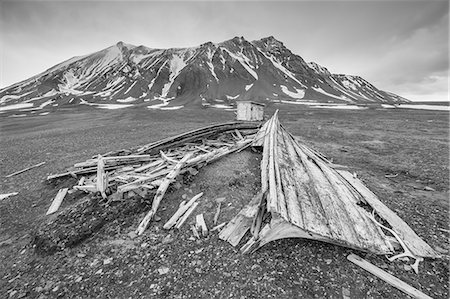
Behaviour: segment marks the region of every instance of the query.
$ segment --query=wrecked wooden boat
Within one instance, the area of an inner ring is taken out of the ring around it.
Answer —
[[[262,151],[260,192],[220,231],[219,237],[234,246],[241,244],[242,252],[249,253],[274,240],[286,238],[299,238],[316,240],[380,255],[392,255],[391,260],[406,256],[415,259],[413,266],[417,273],[418,264],[424,257],[437,258],[438,254],[399,217],[385,205],[354,175],[341,166],[332,163],[321,154],[299,142],[281,125],[276,111],[272,118],[264,124],[245,122],[233,122],[209,126],[134,148],[106,153],[76,164],[65,173],[48,176],[48,180],[60,179],[71,175],[81,179],[72,189],[100,196],[107,202],[129,198],[136,194],[151,202],[151,207],[136,230],[136,234],[142,234],[153,218],[166,191],[180,174],[187,173],[195,175],[201,167],[222,157],[250,147]],[[207,231],[205,222],[199,221],[203,231]],[[188,207],[180,205],[180,211],[188,212]],[[221,230],[223,223],[210,230]],[[220,203],[215,218],[220,213]],[[186,214],[184,221],[190,216]]]
[[[227,241],[234,246],[245,242],[241,249],[243,253],[251,252],[272,241],[285,238],[301,238],[321,241],[381,255],[394,254],[390,260],[406,256],[416,259],[415,268],[424,257],[435,258],[439,255],[399,217],[378,199],[356,176],[329,161],[319,153],[297,142],[294,138],[280,123],[276,114],[262,127],[256,135],[252,145],[256,147],[262,147],[263,153],[261,164],[261,190],[220,233],[220,238]],[[404,253],[396,254],[396,247],[403,247]],[[246,235],[247,242],[242,241]]]

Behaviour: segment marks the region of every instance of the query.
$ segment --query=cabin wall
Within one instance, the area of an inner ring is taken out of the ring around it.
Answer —
[[[263,120],[264,108],[263,106],[257,105],[250,103],[238,103],[237,106],[237,120],[248,121],[261,121]]]

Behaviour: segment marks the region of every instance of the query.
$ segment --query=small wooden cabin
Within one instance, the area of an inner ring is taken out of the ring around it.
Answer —
[[[248,121],[262,121],[264,116],[264,106],[266,106],[262,103],[255,102],[251,101],[237,101],[237,120]]]

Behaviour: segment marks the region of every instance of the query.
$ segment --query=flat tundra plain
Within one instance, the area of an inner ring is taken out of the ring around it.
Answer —
[[[286,239],[270,243],[251,255],[244,255],[213,233],[194,241],[188,225],[178,231],[164,231],[162,226],[177,208],[183,194],[192,196],[202,191],[209,200],[203,207],[206,217],[215,210],[214,199],[221,195],[231,201],[223,211],[222,220],[231,219],[259,188],[259,154],[248,150],[228,156],[200,169],[199,173],[177,190],[169,190],[161,204],[157,222],[153,222],[143,236],[135,237],[131,234],[149,207],[144,203],[143,209],[130,214],[124,213],[106,223],[94,234],[76,246],[49,255],[36,253],[31,245],[35,229],[49,218],[45,214],[59,188],[74,185],[75,179],[62,180],[52,184],[44,182],[47,175],[63,172],[67,168],[94,155],[137,146],[215,123],[232,121],[235,116],[233,112],[216,109],[185,109],[173,111],[152,111],[136,108],[116,110],[85,109],[63,110],[40,116],[16,118],[0,117],[0,171],[1,193],[19,192],[19,194],[0,201],[0,292],[6,298],[138,298],[143,297],[172,298],[341,298],[349,294],[350,298],[405,298],[405,294],[352,264],[345,258],[351,253],[358,254],[433,298],[449,298],[449,221],[449,112],[400,109],[339,110],[303,108],[275,104],[266,108],[265,115],[270,116],[278,108],[280,122],[301,142],[319,151],[335,163],[348,166],[385,204],[403,219],[428,243],[442,255],[442,259],[421,262],[418,276],[401,261],[390,262],[385,258],[319,242],[297,239]],[[44,165],[9,178],[4,177],[9,174],[40,162]],[[69,196],[59,210],[69,209],[77,202]]]

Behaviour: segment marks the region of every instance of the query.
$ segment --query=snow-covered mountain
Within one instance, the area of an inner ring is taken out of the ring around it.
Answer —
[[[236,100],[252,100],[262,102],[331,102],[359,104],[364,103],[399,103],[409,101],[397,95],[380,90],[359,76],[336,74],[332,74],[325,68],[313,62],[306,63],[300,56],[293,53],[273,36],[250,42],[239,36],[217,44],[209,42],[193,48],[154,49],[143,46],[134,46],[121,42],[93,54],[71,58],[33,77],[0,90],[0,108],[16,107],[26,111],[84,104],[89,105],[136,105],[141,103],[155,109],[175,109],[186,106],[193,105],[208,107],[232,107]]]

